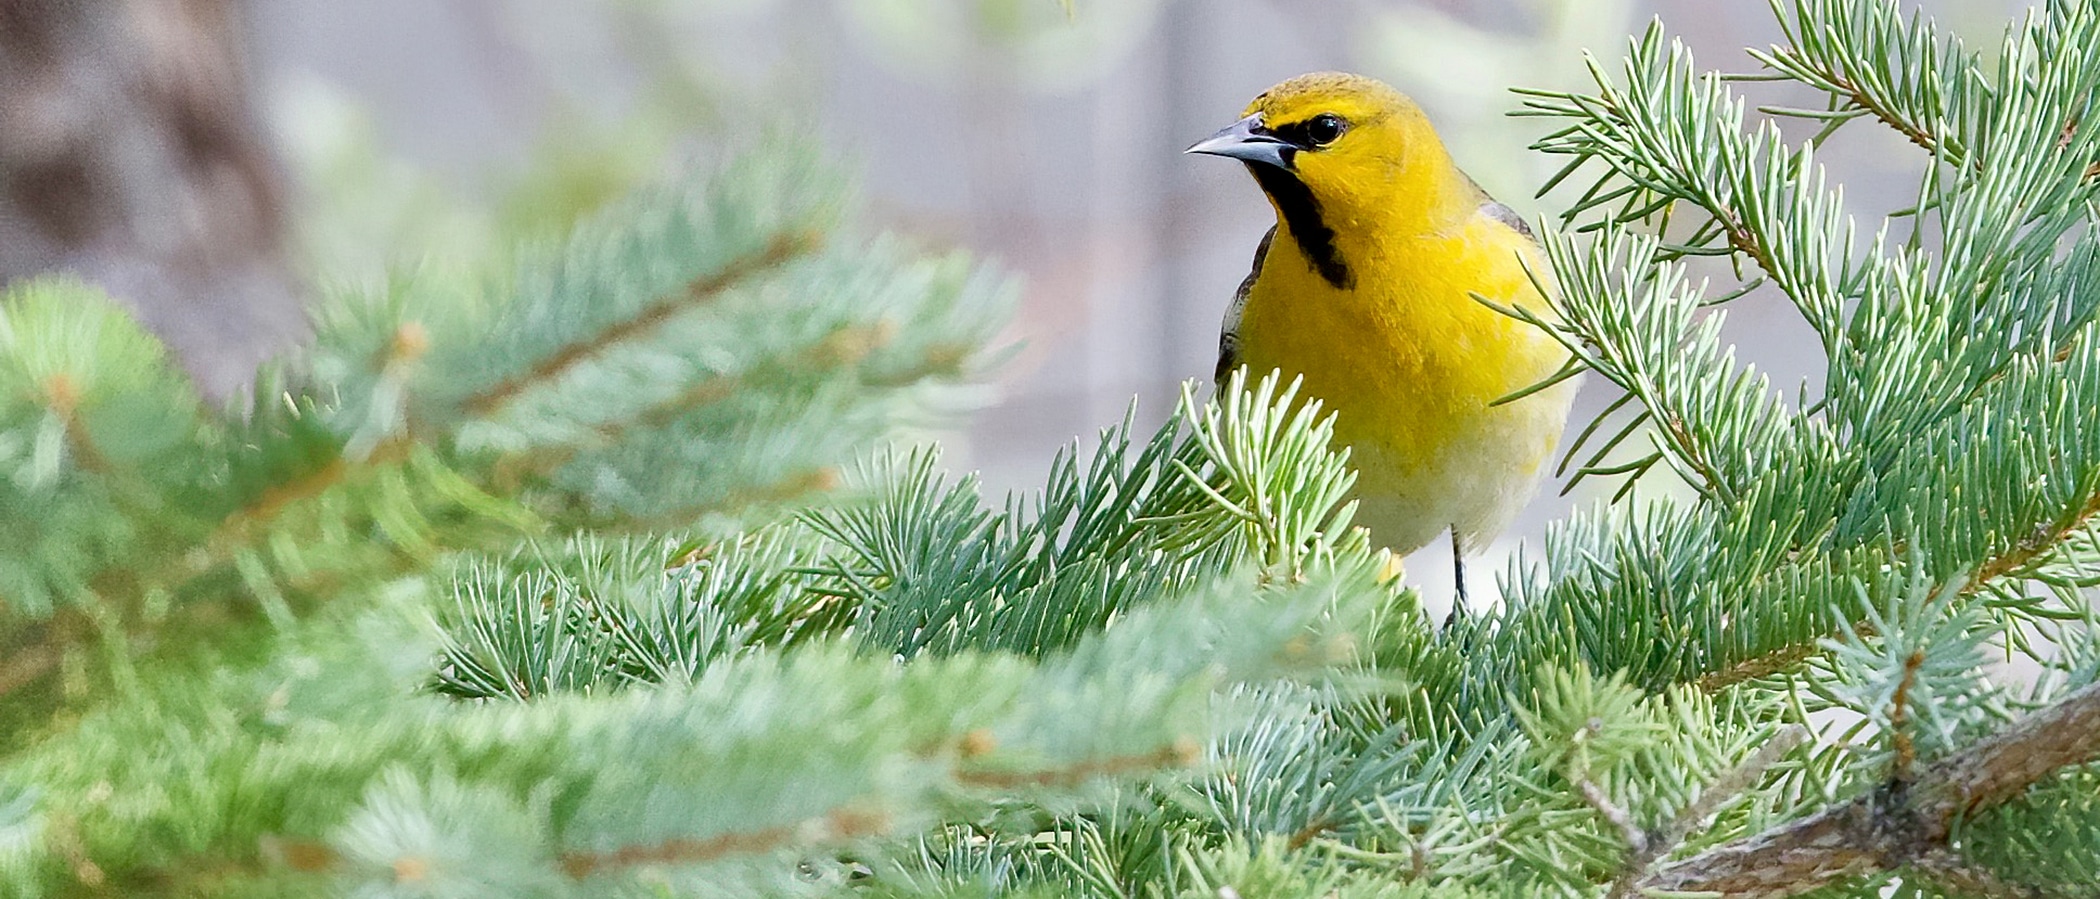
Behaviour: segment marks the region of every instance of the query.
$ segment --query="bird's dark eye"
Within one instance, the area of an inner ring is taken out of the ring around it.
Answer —
[[[1347,122],[1339,116],[1324,112],[1306,121],[1303,126],[1303,132],[1308,146],[1321,147],[1330,144],[1340,137],[1347,129]]]

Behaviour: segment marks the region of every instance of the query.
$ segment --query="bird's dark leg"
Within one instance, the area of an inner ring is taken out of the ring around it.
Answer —
[[[1451,539],[1455,595],[1454,601],[1445,623],[1447,629],[1467,613],[1467,595],[1463,547],[1461,540],[1454,526],[1450,533]]]
[[[1457,607],[1464,609],[1468,596],[1465,577],[1465,566],[1462,542],[1454,527],[1451,533],[1451,539]]]

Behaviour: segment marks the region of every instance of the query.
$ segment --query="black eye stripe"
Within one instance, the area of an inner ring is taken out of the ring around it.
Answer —
[[[1332,143],[1347,131],[1349,123],[1339,116],[1329,113],[1322,113],[1300,121],[1280,124],[1269,130],[1274,136],[1287,142],[1297,148],[1305,150],[1315,150]]]

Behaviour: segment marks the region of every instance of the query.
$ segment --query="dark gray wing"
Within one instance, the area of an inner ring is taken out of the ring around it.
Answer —
[[[1479,208],[1482,214],[1509,227],[1536,242],[1537,238],[1528,223],[1512,208],[1490,198]]]
[[[1468,175],[1467,181],[1481,198],[1481,204],[1478,209],[1481,214],[1516,231],[1537,243],[1537,238],[1528,223],[1512,208],[1496,200],[1483,189]]]
[[[1239,345],[1239,329],[1242,312],[1254,285],[1263,269],[1276,229],[1273,225],[1259,242],[1249,273],[1239,286],[1225,314],[1220,334],[1218,357],[1213,380],[1221,386],[1228,374],[1240,364]]]

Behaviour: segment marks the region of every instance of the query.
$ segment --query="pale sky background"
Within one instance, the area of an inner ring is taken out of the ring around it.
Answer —
[[[1743,47],[1768,45],[1778,36],[1766,3],[1747,0],[1078,0],[1069,19],[1056,0],[627,0],[583,5],[572,0],[263,0],[250,5],[255,74],[281,128],[297,131],[303,105],[324,94],[364,111],[382,148],[469,193],[522,162],[532,144],[566,115],[616,123],[643,82],[669,68],[706,87],[692,115],[707,130],[762,129],[782,117],[815,125],[828,149],[860,167],[873,224],[997,259],[1026,277],[1026,299],[1010,336],[1022,346],[994,384],[993,402],[948,441],[951,465],[980,469],[992,491],[1038,485],[1057,447],[1115,422],[1136,395],[1148,428],[1169,410],[1182,378],[1209,378],[1220,315],[1270,220],[1270,211],[1240,167],[1179,152],[1235,117],[1248,99],[1272,83],[1305,71],[1347,68],[1384,78],[1420,100],[1461,162],[1488,190],[1532,218],[1555,206],[1530,194],[1556,166],[1525,148],[1542,126],[1503,115],[1518,104],[1508,87],[1583,85],[1583,48],[1615,65],[1629,35],[1658,15],[1709,64],[1750,71]],[[1897,136],[1859,122],[1820,155],[1847,184],[1847,199],[1863,214],[1902,205],[1922,160]],[[1822,362],[1791,308],[1774,296],[1752,295],[1730,306],[1730,333],[1789,393]],[[1473,573],[1475,595],[1493,595],[1490,576],[1517,545],[1531,543],[1573,503],[1551,485]],[[1995,0],[1921,3],[1957,31],[1988,44],[2019,4]],[[1408,575],[1438,614],[1449,595],[1448,547],[1437,543],[1412,559]],[[1611,397],[1593,382],[1577,405],[1577,426]]]

